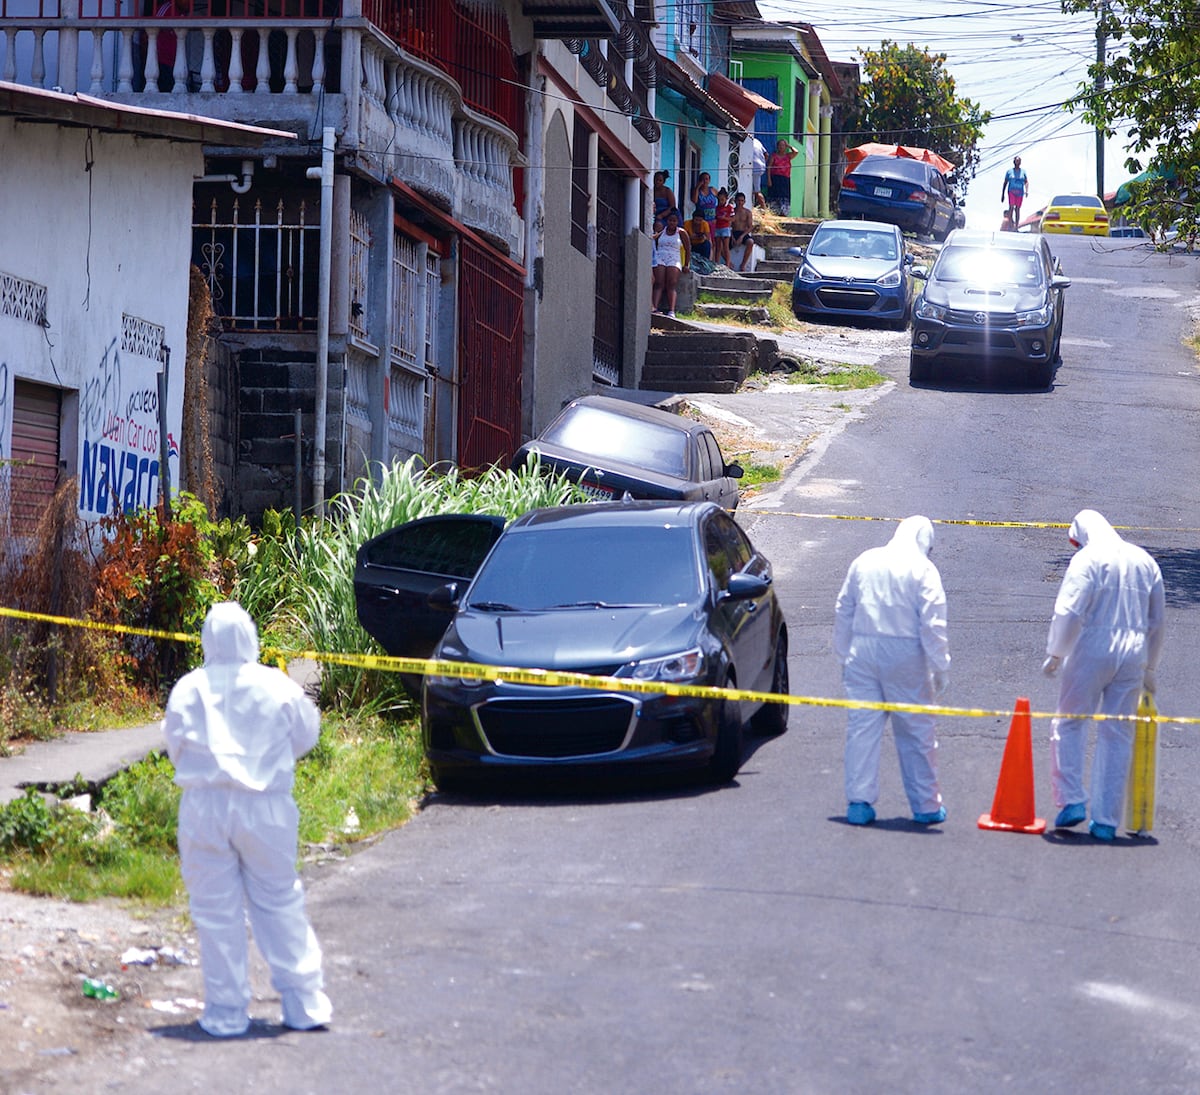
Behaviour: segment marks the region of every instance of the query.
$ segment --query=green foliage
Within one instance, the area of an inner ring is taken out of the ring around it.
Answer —
[[[174,783],[174,767],[164,753],[154,753],[143,761],[117,774],[103,786],[97,798],[97,804],[102,807],[128,840],[144,848],[165,851],[175,851],[180,790]]]
[[[1128,135],[1126,166],[1133,176],[1152,169],[1164,177],[1133,185],[1133,200],[1125,208],[1126,216],[1161,241],[1163,229],[1175,224],[1182,239],[1193,240],[1200,231],[1200,218],[1194,196],[1200,183],[1200,130],[1195,123],[1200,115],[1200,28],[1195,5],[1169,0],[1144,0],[1098,5],[1092,0],[1062,0],[1063,12],[1083,14],[1108,41],[1104,61],[1090,64],[1087,82],[1080,85],[1078,97],[1067,106],[1111,138],[1118,130]]]
[[[378,477],[359,481],[355,492],[338,495],[330,501],[328,521],[305,521],[292,536],[282,520],[276,535],[259,539],[259,551],[271,565],[255,563],[251,573],[234,590],[240,600],[243,587],[265,607],[264,588],[282,591],[268,617],[256,616],[268,632],[287,635],[309,650],[333,653],[383,652],[358,624],[353,584],[356,551],[365,541],[398,524],[439,513],[490,513],[512,518],[533,508],[586,500],[565,477],[542,474],[534,463],[517,473],[494,468],[476,478],[463,477],[457,468],[433,469],[414,458],[379,470]],[[409,701],[396,674],[365,673],[361,669],[325,663],[321,675],[321,706],[368,710],[407,710]]]
[[[55,823],[50,808],[41,794],[31,787],[23,796],[0,807],[0,853],[7,854],[17,850],[39,851],[48,845],[54,837]]]
[[[770,482],[778,481],[782,475],[782,469],[775,464],[751,463],[744,466],[744,473],[742,478],[738,481],[740,489],[749,489]],[[732,458],[736,461],[736,455]]]
[[[979,165],[978,144],[992,115],[973,100],[956,95],[956,83],[945,67],[946,53],[932,54],[910,43],[904,47],[885,39],[878,50],[862,49],[860,55],[864,80],[850,125],[856,132],[848,145],[871,142],[912,145],[931,149],[957,166],[951,180],[961,201]]]

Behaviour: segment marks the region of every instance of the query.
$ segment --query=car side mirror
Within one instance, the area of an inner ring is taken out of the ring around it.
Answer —
[[[1051,280],[1051,288],[1056,289],[1064,289],[1071,286],[1071,279],[1063,275],[1054,275]]]
[[[787,253],[797,257],[804,257],[806,251],[806,247],[800,246],[795,246],[787,248]]]
[[[918,278],[927,280],[929,276],[929,268],[923,265],[913,265],[911,272],[912,276]]]
[[[427,603],[430,608],[449,613],[456,610],[460,596],[459,583],[451,582],[439,586],[430,591],[427,597]]]
[[[903,264],[910,267],[914,265],[915,261],[915,257],[910,254],[905,254],[903,258]]]
[[[765,595],[769,590],[772,584],[771,578],[760,575],[739,572],[730,577],[723,595],[727,599],[740,600],[754,599]]]
[[[744,474],[744,470],[741,465],[734,463],[729,463],[724,466],[724,475],[731,478],[740,479]]]

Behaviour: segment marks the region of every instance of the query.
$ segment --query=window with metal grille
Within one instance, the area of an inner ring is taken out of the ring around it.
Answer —
[[[427,414],[428,376],[436,371],[435,348],[438,290],[440,286],[439,256],[435,252],[398,232],[394,235],[391,363],[387,396],[389,442],[392,447],[417,451],[422,447]]]
[[[303,198],[294,193],[253,196],[231,194],[228,188],[197,188],[193,232],[193,260],[209,283],[214,309],[228,330],[316,330],[319,274],[319,193],[315,187]]]
[[[574,134],[572,155],[571,204],[571,244],[585,255],[588,250],[588,218],[590,206],[589,179],[589,156],[591,130],[577,114],[574,120]]]
[[[364,341],[368,341],[369,262],[371,243],[371,233],[367,217],[357,209],[351,209],[349,217],[350,251],[349,263],[350,315],[348,324],[351,334]]]

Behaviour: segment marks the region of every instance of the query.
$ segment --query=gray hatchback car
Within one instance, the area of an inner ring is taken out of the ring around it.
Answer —
[[[914,267],[913,275],[927,280],[913,308],[910,356],[910,382],[933,380],[935,371],[978,369],[989,375],[1002,365],[1020,381],[1032,387],[1050,387],[1059,353],[1064,313],[1064,291],[1070,284],[1044,235],[966,230],[951,232],[931,270]]]

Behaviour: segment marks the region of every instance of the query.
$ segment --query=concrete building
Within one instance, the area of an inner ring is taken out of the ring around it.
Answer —
[[[204,145],[240,147],[246,155],[265,142],[291,139],[278,131],[123,105],[0,82],[0,340],[0,537],[7,546],[32,534],[58,486],[73,476],[78,482],[78,514],[93,523],[116,510],[156,506],[165,481],[178,485],[187,396],[186,356],[193,177],[204,172]]]

